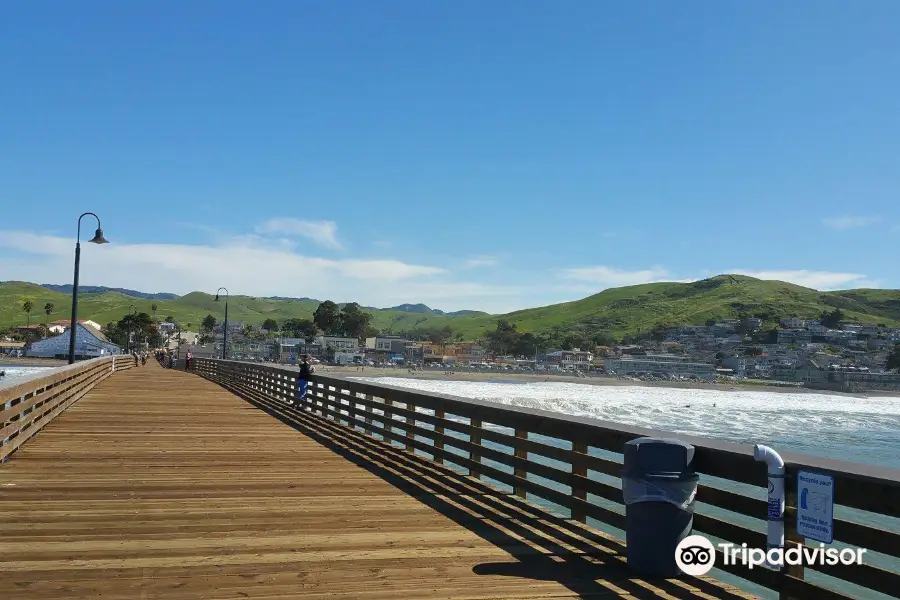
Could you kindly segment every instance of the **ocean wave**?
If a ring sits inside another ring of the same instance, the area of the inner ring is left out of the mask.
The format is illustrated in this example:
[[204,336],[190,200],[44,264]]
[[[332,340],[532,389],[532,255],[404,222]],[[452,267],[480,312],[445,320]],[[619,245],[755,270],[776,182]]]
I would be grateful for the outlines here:
[[363,377],[358,380],[500,403],[505,405],[545,410],[569,415],[593,418],[680,434],[714,438],[743,443],[765,443],[786,451],[794,451],[842,459],[900,467],[900,450],[895,443],[900,437],[900,397],[861,398],[832,394],[671,388],[635,386],[611,386],[548,382],[522,384],[373,377]]

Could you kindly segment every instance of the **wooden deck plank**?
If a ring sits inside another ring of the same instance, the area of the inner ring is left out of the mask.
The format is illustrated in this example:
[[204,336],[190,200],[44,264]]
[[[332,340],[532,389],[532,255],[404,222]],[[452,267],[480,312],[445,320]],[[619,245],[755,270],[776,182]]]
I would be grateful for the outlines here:
[[559,519],[450,470],[315,417],[288,411],[294,424],[282,422],[227,391],[196,376],[149,366],[119,373],[100,384],[0,467],[0,596],[24,600],[58,598],[228,598],[435,598],[457,599],[510,598],[751,598],[734,588],[705,578],[646,582],[633,578],[624,567],[621,543],[580,524]]

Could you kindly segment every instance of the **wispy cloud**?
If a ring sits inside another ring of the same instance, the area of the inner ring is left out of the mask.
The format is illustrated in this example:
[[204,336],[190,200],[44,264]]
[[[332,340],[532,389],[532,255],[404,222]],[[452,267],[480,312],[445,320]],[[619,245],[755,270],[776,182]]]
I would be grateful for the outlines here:
[[383,249],[388,249],[393,247],[393,242],[389,240],[377,240],[374,242],[374,246]]
[[667,269],[656,267],[640,270],[629,271],[601,265],[597,266],[571,268],[563,270],[560,274],[562,278],[592,283],[604,288],[627,286],[662,281],[671,281],[675,280]]
[[728,272],[768,280],[782,281],[819,290],[830,290],[854,288],[879,287],[879,282],[872,280],[866,275],[858,273],[834,272],[810,270],[765,270],[757,271],[736,269]]
[[[511,306],[529,306],[529,287],[466,280],[441,267],[386,258],[380,259],[361,257],[335,259],[310,256],[299,251],[291,240],[273,236],[250,234],[221,238],[208,242],[189,244],[150,244],[130,243],[124,238],[113,238],[111,245],[97,246],[86,244],[82,245],[81,282],[85,285],[99,285],[144,290],[161,290],[182,294],[197,290],[213,291],[224,284],[235,295],[305,297],[359,302],[365,305],[391,306],[407,302],[421,302],[446,310],[475,309],[497,312]],[[71,280],[71,237],[32,231],[0,231],[0,270],[4,279],[63,283]]]
[[[696,272],[690,277],[675,274],[668,269],[658,266],[640,270],[624,270],[606,266],[595,266],[567,269],[560,274],[563,278],[597,286],[594,290],[656,282],[692,282],[711,276],[711,272],[705,271]],[[879,287],[882,283],[861,273],[836,272],[812,270],[763,270],[731,269],[726,272],[754,277],[759,279],[783,281],[819,290],[828,290],[870,287]]]
[[486,255],[481,255],[479,256],[475,256],[470,258],[463,263],[463,267],[468,269],[473,268],[493,266],[497,265],[499,262],[499,258],[494,256]]
[[304,237],[321,246],[334,249],[342,249],[341,245],[337,239],[337,224],[330,221],[308,221],[291,218],[273,218],[257,226],[256,231],[262,234],[278,234]]
[[822,218],[823,225],[831,229],[838,230],[844,230],[861,228],[876,224],[880,222],[881,218],[877,216],[842,216],[838,217]]

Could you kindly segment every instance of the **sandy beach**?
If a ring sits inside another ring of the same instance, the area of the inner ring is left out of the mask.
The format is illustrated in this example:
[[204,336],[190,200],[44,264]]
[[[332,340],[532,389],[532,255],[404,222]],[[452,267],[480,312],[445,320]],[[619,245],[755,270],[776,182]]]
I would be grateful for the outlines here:
[[62,366],[68,364],[66,360],[26,357],[12,357],[4,355],[0,355],[0,365],[7,364],[13,364],[22,366],[37,367],[53,367]]
[[762,384],[743,384],[689,381],[643,381],[639,380],[597,376],[578,377],[570,375],[542,373],[538,374],[466,371],[447,371],[429,370],[411,371],[401,368],[381,368],[365,367],[365,371],[360,371],[355,367],[325,366],[319,365],[315,367],[318,373],[343,377],[385,377],[465,381],[486,381],[507,382],[511,381],[532,382],[553,382],[603,386],[630,386],[690,389],[712,389],[722,391],[751,391],[785,393],[823,393],[822,391],[801,387],[774,386]]

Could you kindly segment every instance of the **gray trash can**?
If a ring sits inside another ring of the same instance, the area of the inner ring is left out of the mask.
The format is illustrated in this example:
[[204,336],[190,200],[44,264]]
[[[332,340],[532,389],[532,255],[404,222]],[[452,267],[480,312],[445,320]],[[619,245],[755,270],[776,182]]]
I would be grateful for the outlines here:
[[626,507],[626,553],[628,568],[646,576],[677,577],[682,573],[675,562],[675,550],[680,541],[692,533],[694,504],[699,476],[693,469],[694,446],[680,441],[661,438],[638,438],[625,444],[622,478],[624,499]]

